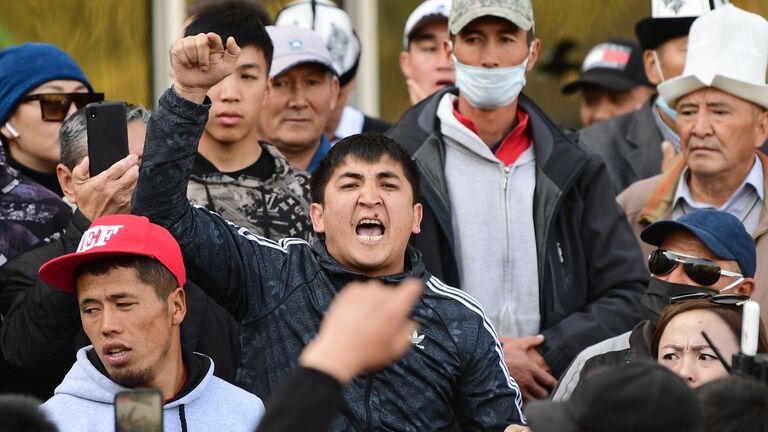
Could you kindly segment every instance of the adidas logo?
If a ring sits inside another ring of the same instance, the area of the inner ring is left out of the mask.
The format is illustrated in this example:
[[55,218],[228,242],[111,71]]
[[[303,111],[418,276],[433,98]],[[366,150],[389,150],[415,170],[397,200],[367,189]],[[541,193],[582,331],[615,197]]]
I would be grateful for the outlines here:
[[423,341],[425,337],[424,335],[419,335],[417,331],[415,329],[412,334],[409,337],[411,343],[415,346],[423,350],[425,347],[421,344]]

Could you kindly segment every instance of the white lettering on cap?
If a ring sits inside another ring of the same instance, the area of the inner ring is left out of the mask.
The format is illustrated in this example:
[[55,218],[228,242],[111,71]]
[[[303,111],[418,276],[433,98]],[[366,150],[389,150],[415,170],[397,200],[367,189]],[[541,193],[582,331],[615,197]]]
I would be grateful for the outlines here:
[[92,227],[85,231],[78,246],[77,251],[78,253],[87,251],[95,247],[101,247],[106,246],[106,242],[124,226],[122,225],[101,225],[99,226]]
[[698,17],[712,10],[723,6],[730,2],[727,0],[715,0],[711,6],[710,0],[652,0],[652,12],[651,17],[656,18]]

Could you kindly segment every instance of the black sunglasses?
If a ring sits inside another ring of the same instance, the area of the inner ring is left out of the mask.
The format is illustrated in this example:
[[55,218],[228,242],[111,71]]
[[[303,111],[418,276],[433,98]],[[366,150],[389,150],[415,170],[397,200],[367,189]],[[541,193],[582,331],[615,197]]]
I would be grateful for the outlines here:
[[679,263],[683,263],[683,267],[685,272],[691,280],[703,286],[709,286],[714,284],[723,276],[738,278],[743,278],[742,274],[736,273],[721,269],[719,265],[709,260],[685,255],[661,249],[656,249],[650,255],[648,261],[649,269],[651,273],[657,276],[665,275],[673,271]]
[[713,303],[725,306],[740,306],[750,299],[748,296],[732,294],[719,294],[699,292],[697,293],[693,293],[676,296],[670,298],[670,304],[674,304],[691,300],[708,300]]
[[90,103],[104,101],[104,93],[43,93],[30,95],[25,97],[20,100],[21,103],[39,100],[42,120],[50,122],[60,122],[65,120],[69,111],[72,102],[74,102],[78,110]]

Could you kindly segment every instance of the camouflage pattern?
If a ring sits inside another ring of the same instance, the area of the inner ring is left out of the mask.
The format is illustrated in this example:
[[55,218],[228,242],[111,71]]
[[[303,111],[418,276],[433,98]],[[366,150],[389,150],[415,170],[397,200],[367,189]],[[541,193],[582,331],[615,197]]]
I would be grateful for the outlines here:
[[449,32],[454,35],[459,33],[464,26],[476,19],[485,16],[494,16],[506,19],[517,25],[517,26],[526,31],[533,29],[535,24],[531,0],[453,0],[449,21]]
[[36,182],[22,175],[16,170],[7,164],[4,149],[0,145],[0,266],[16,256],[33,248],[57,238],[68,223],[72,213],[72,208],[55,194]]
[[202,176],[192,175],[187,190],[187,196],[192,205],[199,205],[219,214],[225,219],[256,234],[276,241],[288,237],[299,238],[312,242],[315,238],[309,215],[309,179],[308,175],[292,167],[273,145],[266,144],[261,147],[271,154],[275,162],[275,173],[266,181],[245,175],[234,178],[224,173],[213,173]]

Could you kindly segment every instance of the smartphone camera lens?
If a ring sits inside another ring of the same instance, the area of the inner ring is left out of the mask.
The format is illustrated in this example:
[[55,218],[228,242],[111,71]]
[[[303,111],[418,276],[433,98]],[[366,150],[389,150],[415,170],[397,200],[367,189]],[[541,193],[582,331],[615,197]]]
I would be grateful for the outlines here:
[[89,112],[90,118],[95,119],[96,117],[97,110],[94,108],[90,108]]

